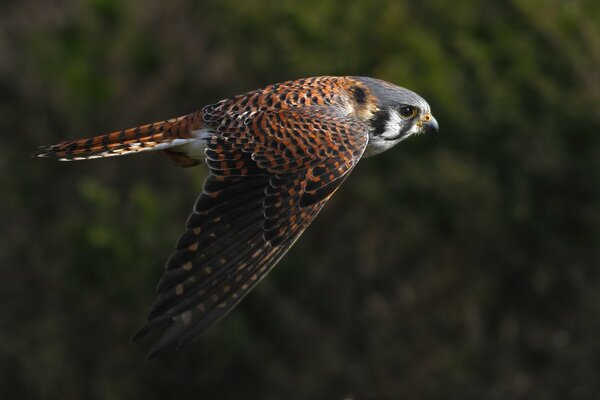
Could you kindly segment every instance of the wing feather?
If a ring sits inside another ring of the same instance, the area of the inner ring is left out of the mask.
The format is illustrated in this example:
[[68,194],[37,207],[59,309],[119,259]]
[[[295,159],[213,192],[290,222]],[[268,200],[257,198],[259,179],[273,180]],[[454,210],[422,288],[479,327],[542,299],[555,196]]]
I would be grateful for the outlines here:
[[177,243],[176,250],[166,263],[166,270],[157,287],[158,295],[150,310],[147,321],[132,337],[133,342],[155,329],[165,330],[148,353],[150,358],[169,348],[181,348],[227,314],[266,274],[288,250],[315,217],[325,202],[353,169],[365,148],[368,136],[365,127],[354,117],[327,112],[319,107],[303,110],[282,110],[257,113],[250,120],[224,115],[213,115],[205,112],[205,121],[210,121],[215,127],[206,147],[206,162],[210,169],[210,174],[187,222],[185,231]]

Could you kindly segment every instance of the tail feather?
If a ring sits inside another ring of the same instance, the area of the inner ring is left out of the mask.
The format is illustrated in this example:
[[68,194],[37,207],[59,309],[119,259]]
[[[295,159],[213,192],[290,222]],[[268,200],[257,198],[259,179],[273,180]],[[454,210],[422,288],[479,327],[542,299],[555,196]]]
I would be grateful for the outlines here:
[[196,139],[193,132],[200,129],[202,124],[202,117],[200,111],[185,116],[145,125],[93,137],[61,142],[53,145],[43,146],[35,153],[35,157],[44,157],[55,158],[63,161],[80,160],[109,157],[154,150],[163,150],[188,143]]

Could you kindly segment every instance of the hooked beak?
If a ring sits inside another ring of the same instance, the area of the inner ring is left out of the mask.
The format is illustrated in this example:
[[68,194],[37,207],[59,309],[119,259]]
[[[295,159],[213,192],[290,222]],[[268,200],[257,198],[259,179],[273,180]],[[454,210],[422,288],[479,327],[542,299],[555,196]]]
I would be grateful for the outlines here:
[[429,113],[425,115],[424,115],[421,120],[422,130],[423,133],[438,133],[439,129],[439,126],[436,119],[430,114]]

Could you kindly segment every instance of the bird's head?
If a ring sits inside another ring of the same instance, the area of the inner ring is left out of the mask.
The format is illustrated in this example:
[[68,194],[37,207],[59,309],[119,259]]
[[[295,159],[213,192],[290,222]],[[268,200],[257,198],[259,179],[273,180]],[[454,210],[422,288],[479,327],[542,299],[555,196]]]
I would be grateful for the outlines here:
[[368,146],[363,156],[371,156],[382,152],[392,147],[401,141],[411,136],[426,133],[437,133],[439,128],[436,120],[431,113],[430,106],[422,97],[407,89],[377,79],[361,77],[357,79],[366,86],[369,96],[364,98],[371,98],[370,112],[363,114],[370,129]]

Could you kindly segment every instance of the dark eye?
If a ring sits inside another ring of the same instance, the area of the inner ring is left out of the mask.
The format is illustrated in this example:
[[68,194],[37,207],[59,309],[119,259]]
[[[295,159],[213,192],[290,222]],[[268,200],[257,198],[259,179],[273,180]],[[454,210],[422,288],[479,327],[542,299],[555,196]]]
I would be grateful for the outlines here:
[[415,107],[409,106],[401,106],[399,110],[400,114],[405,118],[411,118],[415,116],[417,112],[417,110]]

